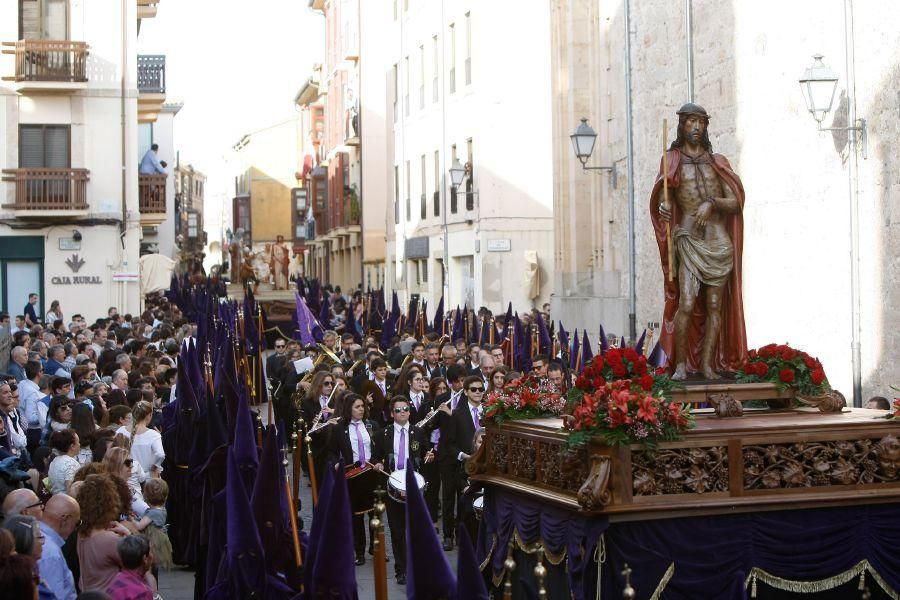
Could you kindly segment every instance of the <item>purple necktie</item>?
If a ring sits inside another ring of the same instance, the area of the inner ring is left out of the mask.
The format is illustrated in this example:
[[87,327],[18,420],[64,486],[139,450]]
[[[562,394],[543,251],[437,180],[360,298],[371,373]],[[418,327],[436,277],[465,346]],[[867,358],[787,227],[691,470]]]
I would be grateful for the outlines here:
[[397,469],[406,469],[406,450],[405,429],[401,428],[400,434],[399,449],[398,456],[399,454]]
[[357,443],[359,458],[359,462],[366,463],[367,460],[363,438],[360,429],[361,422],[356,422],[352,424],[356,427],[356,433]]
[[478,413],[478,407],[474,407],[471,409],[473,418],[474,425],[476,430],[479,429],[480,425]]

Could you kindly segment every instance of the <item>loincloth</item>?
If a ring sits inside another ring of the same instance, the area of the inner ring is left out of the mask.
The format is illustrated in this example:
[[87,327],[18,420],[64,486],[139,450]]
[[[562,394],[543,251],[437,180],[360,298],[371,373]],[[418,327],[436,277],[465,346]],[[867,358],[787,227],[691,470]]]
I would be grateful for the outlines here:
[[673,240],[676,251],[676,256],[680,263],[685,266],[690,275],[689,290],[692,296],[696,296],[699,292],[701,284],[713,287],[723,286],[733,268],[734,259],[732,242],[728,239],[720,240],[705,240],[694,236],[689,232],[678,225],[673,231]]

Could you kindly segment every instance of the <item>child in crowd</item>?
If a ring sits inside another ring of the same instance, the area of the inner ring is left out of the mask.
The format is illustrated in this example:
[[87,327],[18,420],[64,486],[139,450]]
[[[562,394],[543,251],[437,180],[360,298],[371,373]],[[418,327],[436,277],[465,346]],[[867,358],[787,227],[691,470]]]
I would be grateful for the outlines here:
[[149,507],[145,512],[142,519],[137,523],[137,528],[145,534],[149,540],[156,567],[169,568],[173,567],[172,554],[172,546],[167,534],[167,512],[165,506],[169,491],[168,486],[164,480],[156,478],[146,480],[143,490],[144,500]]

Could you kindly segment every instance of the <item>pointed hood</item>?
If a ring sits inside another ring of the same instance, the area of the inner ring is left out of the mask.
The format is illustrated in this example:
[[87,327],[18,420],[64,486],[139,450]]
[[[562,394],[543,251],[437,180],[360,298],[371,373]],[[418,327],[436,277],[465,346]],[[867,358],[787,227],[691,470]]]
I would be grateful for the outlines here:
[[443,325],[444,313],[444,297],[442,296],[437,306],[434,316],[431,329],[440,335],[443,335],[444,331],[443,332],[444,323]]
[[593,358],[593,354],[592,349],[590,343],[589,337],[586,330],[583,332],[582,347],[582,364],[586,364]]
[[266,431],[261,458],[251,498],[252,513],[254,517],[259,535],[265,549],[266,567],[270,575],[274,575],[280,571],[290,558],[290,529],[287,501],[285,494],[285,477],[281,460],[276,431],[274,425],[269,425]]
[[430,514],[414,477],[413,461],[408,461],[406,471],[406,487],[407,493],[406,518],[407,572],[407,599],[412,600],[437,600],[457,597],[457,583],[432,522]]
[[243,475],[246,491],[251,491],[259,464],[259,460],[254,431],[253,416],[247,403],[246,390],[241,386],[238,391],[238,400],[235,418],[235,427],[232,451]]
[[667,357],[658,340],[648,358],[648,364],[657,368],[666,366],[667,361]]
[[548,331],[544,317],[538,312],[537,321],[539,341],[538,353],[543,354],[550,355],[552,350],[552,340],[549,331]]
[[458,547],[457,578],[457,600],[490,600],[480,568],[479,562],[475,555],[475,551],[467,530],[463,524],[459,524],[457,533]]
[[247,517],[253,513],[243,484],[238,458],[233,450],[230,449],[227,462],[226,503],[226,514],[227,532],[226,537],[227,573],[223,574],[220,568],[219,581],[227,580],[232,590],[237,593],[236,597],[241,597],[241,591],[247,598],[253,593],[261,593],[265,580],[263,548],[256,526]]
[[578,334],[578,329],[576,328],[573,335],[570,353],[570,369],[574,370],[576,373],[580,371],[580,362],[581,362],[579,354],[580,346],[580,342]]
[[635,346],[635,350],[639,355],[643,354],[643,350],[647,331],[648,330],[644,329]]
[[[310,586],[307,592],[310,598],[326,598],[338,600],[354,600],[358,599],[354,562],[355,558],[350,500],[346,480],[343,476],[332,476],[333,489],[326,505],[320,502],[319,507],[325,507],[323,529],[328,533],[320,537],[314,564],[310,568],[312,572]],[[344,472],[344,463],[340,461],[336,470],[339,474]],[[318,513],[315,518],[321,518]]]
[[599,339],[600,347],[599,349],[601,354],[605,354],[609,348],[607,336],[601,323],[599,330]]
[[565,328],[560,320],[558,327],[558,337],[560,349],[561,354],[567,351],[569,346],[569,335]]

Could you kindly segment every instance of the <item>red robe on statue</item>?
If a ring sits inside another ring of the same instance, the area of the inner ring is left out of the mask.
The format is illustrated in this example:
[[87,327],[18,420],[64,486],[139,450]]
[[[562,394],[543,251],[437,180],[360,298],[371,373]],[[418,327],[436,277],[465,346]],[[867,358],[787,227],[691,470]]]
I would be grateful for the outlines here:
[[[725,185],[731,188],[741,208],[741,212],[725,215],[725,227],[731,239],[734,252],[733,269],[726,283],[723,296],[721,329],[712,367],[717,371],[736,371],[746,363],[748,356],[742,298],[742,266],[744,189],[739,177],[732,169],[727,159],[719,154],[712,154],[712,166]],[[667,358],[666,367],[671,371],[674,366],[674,319],[679,303],[679,282],[676,271],[674,280],[668,281],[668,246],[666,232],[666,222],[661,219],[658,209],[663,193],[663,163],[661,159],[659,171],[650,197],[650,215],[659,247],[664,285],[665,303],[659,343]],[[687,365],[689,370],[700,370],[703,337],[705,332],[706,306],[704,289],[700,291],[689,323]],[[677,149],[667,150],[668,160],[668,185],[671,191],[679,187],[680,181],[681,152]],[[670,201],[672,208],[672,227],[681,222],[680,209],[670,191]]]

